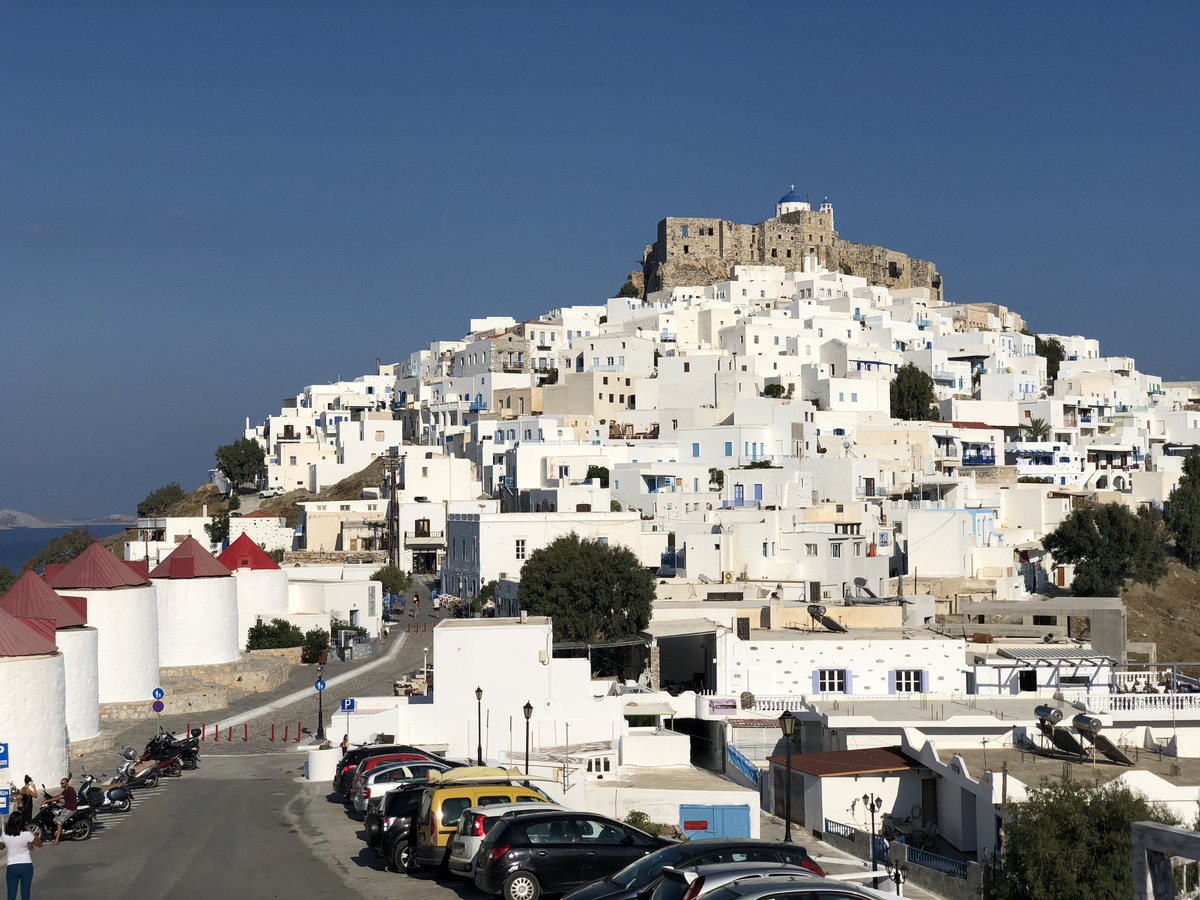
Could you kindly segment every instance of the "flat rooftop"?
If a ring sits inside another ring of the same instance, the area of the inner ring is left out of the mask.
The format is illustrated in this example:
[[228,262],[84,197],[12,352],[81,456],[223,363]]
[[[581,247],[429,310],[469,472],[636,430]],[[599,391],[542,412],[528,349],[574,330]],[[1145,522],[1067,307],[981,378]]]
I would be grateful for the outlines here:
[[[1097,753],[1095,765],[1089,760],[1085,762],[1024,752],[1010,748],[982,749],[966,750],[939,750],[939,756],[944,763],[955,755],[962,757],[972,777],[977,778],[986,770],[990,770],[997,775],[997,797],[999,797],[999,775],[1006,763],[1010,775],[1018,779],[1030,788],[1038,786],[1043,778],[1061,780],[1068,771],[1072,780],[1107,782],[1127,772],[1140,770],[1149,772],[1177,786],[1200,785],[1200,758],[1174,758],[1144,750],[1130,749],[1126,751],[1136,764],[1133,768],[1116,764]],[[1063,763],[1069,761],[1069,770]]]
[[471,619],[461,619],[453,618],[442,620],[437,624],[437,628],[463,629],[476,628],[512,627],[534,625],[541,626],[550,625],[550,617],[529,616],[524,620],[514,617],[506,617]]

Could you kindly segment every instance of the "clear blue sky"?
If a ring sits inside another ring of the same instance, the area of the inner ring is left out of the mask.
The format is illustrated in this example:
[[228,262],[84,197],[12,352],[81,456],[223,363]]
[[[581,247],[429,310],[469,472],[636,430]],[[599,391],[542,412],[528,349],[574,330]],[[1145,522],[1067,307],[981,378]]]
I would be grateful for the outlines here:
[[159,2],[8,0],[0,17],[0,382],[8,410],[0,441],[0,506],[80,517],[130,510],[150,491],[174,479],[190,490],[204,480],[215,447],[240,436],[246,416],[258,422],[306,384],[367,372],[437,338],[460,338],[472,314],[530,316],[562,304],[601,302],[621,286],[664,216],[685,214],[761,222],[788,186],[832,201],[841,235],[936,261],[951,299],[1005,302],[1025,315],[1034,330],[1085,333],[1167,379],[1200,378],[1195,348],[1200,318],[1194,261],[1200,234],[1198,4],[637,3]]

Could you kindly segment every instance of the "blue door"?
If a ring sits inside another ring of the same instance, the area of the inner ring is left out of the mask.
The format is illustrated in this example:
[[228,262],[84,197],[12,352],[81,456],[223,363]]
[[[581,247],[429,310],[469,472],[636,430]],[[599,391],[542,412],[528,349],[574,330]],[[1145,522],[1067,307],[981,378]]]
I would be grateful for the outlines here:
[[763,491],[762,488],[763,488],[762,484],[753,484],[753,498],[755,502],[761,504]]
[[744,486],[741,484],[734,484],[734,506],[739,507],[744,505]]
[[680,804],[680,827],[689,839],[722,838],[750,838],[750,807],[746,805],[688,805]]

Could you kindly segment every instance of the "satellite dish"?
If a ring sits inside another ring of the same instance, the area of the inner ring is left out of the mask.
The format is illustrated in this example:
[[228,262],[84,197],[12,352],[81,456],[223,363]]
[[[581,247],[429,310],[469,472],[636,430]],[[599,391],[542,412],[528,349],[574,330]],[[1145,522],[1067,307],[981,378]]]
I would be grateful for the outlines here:
[[847,440],[842,441],[843,448],[848,450],[851,446],[851,442]]

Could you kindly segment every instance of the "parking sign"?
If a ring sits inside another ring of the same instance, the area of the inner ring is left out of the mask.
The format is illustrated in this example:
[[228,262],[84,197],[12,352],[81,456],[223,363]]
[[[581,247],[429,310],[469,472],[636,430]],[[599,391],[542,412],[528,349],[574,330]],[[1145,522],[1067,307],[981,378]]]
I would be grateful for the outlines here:
[[0,815],[9,815],[10,792],[9,788],[0,789]]
[[341,702],[341,707],[340,711],[349,713],[355,711],[355,699],[349,698],[344,698]]
[[9,767],[9,745],[6,743],[0,743],[0,769],[5,769]]

